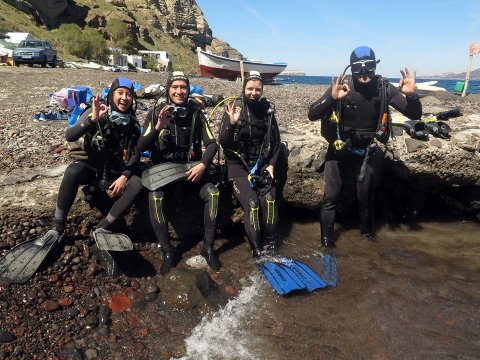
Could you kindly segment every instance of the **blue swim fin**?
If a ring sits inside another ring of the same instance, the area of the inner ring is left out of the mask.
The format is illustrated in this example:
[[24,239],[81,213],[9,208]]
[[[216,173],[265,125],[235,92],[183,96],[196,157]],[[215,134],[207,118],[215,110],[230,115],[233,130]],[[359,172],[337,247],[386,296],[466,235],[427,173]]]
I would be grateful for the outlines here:
[[283,296],[288,294],[293,291],[306,289],[306,285],[298,275],[287,266],[277,263],[269,261],[266,261],[258,265],[259,269],[260,269],[274,290],[278,293]]
[[280,263],[286,266],[296,273],[300,278],[306,286],[306,290],[310,292],[323,288],[327,287],[327,283],[306,264],[298,260],[294,260],[286,258],[281,258]]
[[320,274],[323,280],[331,287],[335,287],[337,283],[337,271],[338,273],[336,258],[335,254],[322,254],[320,258],[321,273]]

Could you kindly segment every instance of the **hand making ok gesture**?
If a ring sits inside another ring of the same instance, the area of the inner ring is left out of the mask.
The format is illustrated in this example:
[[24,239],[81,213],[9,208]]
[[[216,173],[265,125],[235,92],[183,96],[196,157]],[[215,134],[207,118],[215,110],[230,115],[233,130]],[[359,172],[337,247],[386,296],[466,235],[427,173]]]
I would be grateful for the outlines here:
[[350,89],[349,85],[345,83],[346,76],[345,74],[341,74],[336,80],[332,79],[332,97],[334,100],[338,100],[342,99],[346,97],[350,91]]

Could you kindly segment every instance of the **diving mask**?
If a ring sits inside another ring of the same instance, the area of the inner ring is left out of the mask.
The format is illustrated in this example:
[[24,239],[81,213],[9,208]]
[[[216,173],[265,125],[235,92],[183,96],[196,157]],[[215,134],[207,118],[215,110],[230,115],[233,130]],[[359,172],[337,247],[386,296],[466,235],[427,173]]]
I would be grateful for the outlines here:
[[121,125],[125,126],[129,124],[131,119],[131,117],[130,113],[125,113],[110,109],[108,115],[109,120],[114,124],[119,126]]

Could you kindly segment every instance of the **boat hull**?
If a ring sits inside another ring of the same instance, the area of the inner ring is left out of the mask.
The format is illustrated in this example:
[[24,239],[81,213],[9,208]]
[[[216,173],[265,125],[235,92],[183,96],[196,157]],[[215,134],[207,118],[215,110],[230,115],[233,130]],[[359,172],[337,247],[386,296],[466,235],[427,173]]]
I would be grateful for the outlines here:
[[231,59],[208,53],[201,50],[197,50],[201,75],[201,76],[212,78],[219,78],[231,80],[235,80],[241,76],[241,63],[243,63],[243,70],[245,75],[250,71],[257,71],[261,74],[264,81],[272,81],[274,77],[281,73],[286,68],[287,64],[283,63],[274,64],[253,62],[249,61],[242,61],[234,59]]

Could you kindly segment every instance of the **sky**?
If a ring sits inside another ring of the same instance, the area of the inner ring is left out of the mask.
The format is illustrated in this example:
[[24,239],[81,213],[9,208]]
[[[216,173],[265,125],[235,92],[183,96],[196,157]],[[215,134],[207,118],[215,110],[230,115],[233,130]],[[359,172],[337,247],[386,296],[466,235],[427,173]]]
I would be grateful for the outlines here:
[[[467,70],[470,42],[480,42],[480,0],[344,0],[340,1],[306,0],[196,0],[215,37],[225,41],[247,58],[268,62],[288,62],[287,70],[302,70],[308,75],[332,76],[340,74],[349,62],[350,54],[354,48],[365,45],[372,48],[380,62],[377,66],[377,73],[389,77],[400,77],[399,69],[403,67],[417,70],[417,77],[446,72],[463,72]],[[472,69],[480,68],[480,55],[475,55],[473,61]]]

